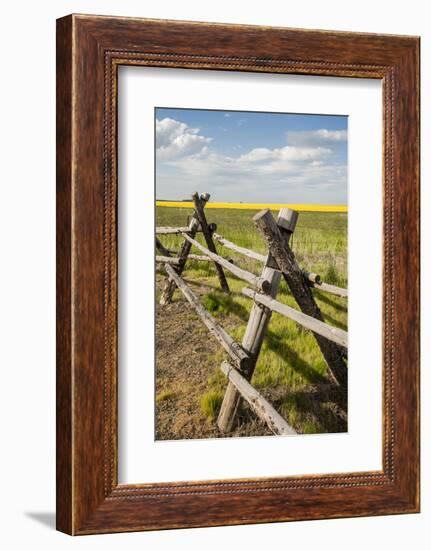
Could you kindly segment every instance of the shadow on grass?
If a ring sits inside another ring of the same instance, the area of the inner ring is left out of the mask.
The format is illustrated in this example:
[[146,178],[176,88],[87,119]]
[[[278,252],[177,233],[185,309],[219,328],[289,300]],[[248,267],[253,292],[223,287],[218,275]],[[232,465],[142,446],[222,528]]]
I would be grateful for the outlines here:
[[[203,282],[199,280],[191,279],[187,277],[183,277],[184,281],[188,284],[192,286],[201,287],[203,287],[213,291],[218,291],[223,295],[225,295],[222,291],[218,282],[214,283],[216,284],[211,284]],[[231,290],[230,289],[229,295],[236,296],[242,296],[242,293]]]
[[307,382],[312,384],[324,382],[326,379],[304,360],[300,356],[298,353],[291,348],[282,336],[278,335],[269,329],[267,331],[267,344],[270,350],[276,353],[281,358],[287,362],[292,369],[303,377]]
[[267,331],[267,346],[280,357],[312,387],[307,389],[293,392],[286,388],[280,389],[282,394],[275,397],[272,401],[276,409],[284,415],[289,411],[294,411],[294,415],[298,417],[297,427],[301,426],[305,433],[335,433],[347,431],[347,388],[340,388],[329,383],[327,379],[317,371],[294,351],[284,339],[270,330]]
[[202,299],[202,303],[209,312],[215,315],[223,314],[228,315],[233,315],[246,323],[248,322],[250,314],[249,310],[233,298],[234,293],[227,294],[217,291],[206,294]]
[[328,295],[316,288],[316,298],[320,301],[332,307],[336,310],[342,312],[346,312],[348,308],[347,307],[347,299],[346,301],[346,305],[341,304],[335,301],[328,296]]
[[329,324],[337,328],[339,328],[345,331],[347,331],[347,325],[339,320],[333,317],[327,313],[322,311],[323,318],[325,323]]
[[341,399],[340,390],[337,388],[328,384],[320,384],[309,390],[303,390],[289,393],[274,400],[273,402],[277,410],[289,418],[289,412],[293,413],[304,433],[338,433],[347,431],[347,414],[345,409],[342,405],[343,399]]
[[[265,339],[268,349],[278,355],[286,365],[302,377],[305,383],[310,385],[306,389],[292,392],[287,386],[276,388],[268,386],[263,390],[275,407],[300,433],[328,433],[345,432],[347,428],[347,397],[346,392],[335,387],[328,383],[328,379],[320,373],[296,351],[292,347],[292,342],[287,341],[285,333],[280,335],[268,328]],[[185,279],[188,284],[193,287],[201,287],[209,291],[200,296],[202,303],[211,314],[218,315],[226,315],[233,316],[247,323],[251,311],[234,298],[244,296],[239,292],[233,291],[229,294],[223,293],[218,287],[218,282],[213,284],[189,279]],[[246,423],[252,421],[254,414],[246,408],[241,412],[239,422]],[[330,316],[325,315],[326,319],[336,326],[342,325]],[[282,285],[280,289],[282,294],[290,294],[286,285]],[[330,303],[335,306],[339,305]]]

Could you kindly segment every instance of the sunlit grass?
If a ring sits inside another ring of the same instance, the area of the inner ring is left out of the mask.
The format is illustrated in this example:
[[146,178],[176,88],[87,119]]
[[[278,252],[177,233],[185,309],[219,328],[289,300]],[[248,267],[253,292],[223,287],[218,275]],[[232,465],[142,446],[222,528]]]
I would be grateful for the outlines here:
[[[301,212],[298,221],[291,243],[293,249],[301,266],[309,271],[313,271],[325,276],[327,270],[331,264],[336,271],[335,285],[347,286],[347,213]],[[221,210],[216,209],[210,211],[207,216],[209,222],[217,223],[217,232],[229,240],[243,247],[265,254],[266,246],[260,234],[254,226],[252,219],[257,210]],[[169,208],[157,207],[157,225],[166,226],[184,226],[193,214],[192,208]],[[259,272],[261,265],[218,245],[224,257],[230,257],[237,260],[238,265],[249,265]],[[181,237],[174,235],[159,236],[166,248],[177,250],[181,242]],[[212,265],[208,263],[198,262],[190,262],[187,267],[205,275],[213,272]],[[203,242],[201,235],[198,235],[198,241]],[[274,212],[275,218],[278,213]],[[200,254],[198,250],[193,251]]]
[[[273,402],[273,398],[277,400],[278,409],[292,426],[302,433],[318,433],[330,431],[339,431],[337,420],[327,404],[322,403],[317,406],[309,389],[328,382],[327,367],[313,334],[285,317],[274,312],[271,318],[266,337],[263,343],[252,381],[253,386]],[[347,288],[347,213],[301,212],[291,243],[292,248],[302,268],[320,274],[323,281]],[[201,296],[202,303],[235,340],[241,342],[253,303],[240,292],[247,284],[225,271],[231,293],[227,295],[221,291],[213,263],[189,261],[183,275],[188,281],[198,285],[207,285],[205,294]],[[254,211],[244,210],[216,210],[207,213],[208,221],[217,223],[217,232],[236,244],[266,254],[266,247],[264,241],[252,222]],[[208,372],[208,392],[203,395],[200,404],[202,412],[207,419],[216,418],[227,381],[218,368],[226,353],[221,348],[210,360],[212,367]],[[347,331],[347,300],[315,290],[314,296],[326,322]],[[157,226],[185,226],[193,211],[187,208],[162,208],[157,208]],[[233,258],[235,264],[257,274],[261,273],[263,264],[238,254],[216,243],[217,250],[224,257]],[[297,305],[283,279],[276,299],[297,309]],[[181,237],[169,235],[161,237],[163,245],[177,251],[182,241]],[[180,293],[175,293],[175,300],[184,299]],[[197,240],[204,242],[200,234]]]
[[221,391],[210,390],[202,395],[200,400],[200,404],[201,410],[204,416],[209,420],[213,420],[217,417],[223,398],[223,392]]

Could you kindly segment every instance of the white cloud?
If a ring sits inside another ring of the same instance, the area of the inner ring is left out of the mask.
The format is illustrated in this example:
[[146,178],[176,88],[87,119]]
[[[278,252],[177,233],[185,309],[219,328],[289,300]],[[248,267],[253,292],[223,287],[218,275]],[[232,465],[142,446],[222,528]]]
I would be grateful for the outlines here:
[[320,147],[314,148],[307,147],[285,146],[286,147],[272,149],[262,148],[256,148],[251,150],[250,152],[239,157],[238,161],[255,162],[259,162],[263,161],[267,162],[282,161],[297,161],[312,160],[326,156],[331,153],[330,149]]
[[256,202],[298,202],[345,203],[347,199],[347,165],[336,162],[331,145],[346,139],[346,135],[339,131],[320,130],[311,132],[292,132],[299,140],[294,144],[290,143],[286,146],[272,149],[264,147],[255,148],[236,156],[217,153],[208,146],[212,138],[199,135],[200,129],[190,129],[186,124],[170,119],[165,119],[157,122],[157,197],[162,198],[180,199],[187,198],[194,190],[210,192],[214,200]]
[[286,133],[288,144],[292,146],[305,147],[328,146],[347,141],[347,130],[339,130],[317,129],[319,130],[307,131],[289,131]]
[[176,159],[190,155],[205,153],[207,149],[207,145],[211,142],[212,138],[199,135],[200,130],[197,128],[191,128],[186,124],[170,118],[165,118],[161,120],[156,119],[156,140],[157,148],[156,150],[157,160],[171,160]]

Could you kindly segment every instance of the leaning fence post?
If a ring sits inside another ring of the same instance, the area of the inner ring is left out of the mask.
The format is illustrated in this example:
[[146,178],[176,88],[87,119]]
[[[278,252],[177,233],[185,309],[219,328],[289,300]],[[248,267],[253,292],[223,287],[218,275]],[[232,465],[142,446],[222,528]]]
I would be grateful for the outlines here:
[[[264,237],[268,244],[270,253],[274,258],[302,312],[321,321],[325,320],[314,298],[309,285],[305,279],[303,274],[290,247],[284,240],[278,224],[274,219],[270,211],[266,209],[255,215],[253,221]],[[320,335],[314,333],[318,345],[328,365],[329,371],[335,383],[345,390],[347,389],[347,366],[344,359],[345,353],[338,345]]]
[[[209,250],[214,253],[217,253],[217,251],[213,241],[212,235],[205,216],[204,209],[204,203],[199,197],[197,193],[193,194],[193,198],[195,209],[200,225],[203,234]],[[223,269],[221,265],[215,262],[214,264],[217,271],[217,273],[221,287],[224,292],[229,293],[229,288]]]
[[[183,272],[189,252],[191,248],[192,244],[185,239],[178,254],[178,263],[175,269],[176,272],[179,276]],[[163,305],[170,303],[176,286],[175,282],[168,278],[166,281],[160,300],[160,304]],[[200,224],[197,214],[195,210],[188,227],[188,234],[193,238],[194,238],[198,229]],[[201,196],[201,203],[203,209],[210,196],[207,192]],[[192,196],[194,200],[197,195],[199,194],[195,193]]]
[[[250,360],[247,366],[247,371],[242,373],[247,380],[251,379],[266,331],[266,329],[272,313],[269,309],[253,303],[250,315],[242,343],[244,350],[250,354]],[[242,398],[240,394],[232,383],[229,381],[223,400],[217,422],[219,429],[225,433],[231,431],[234,425]],[[297,212],[288,208],[282,208],[279,213],[278,219],[283,237],[287,243],[295,228],[298,216]],[[271,285],[270,295],[275,299],[281,277],[281,273],[268,266],[271,264],[271,258],[269,254],[266,263],[261,275],[261,278],[268,280]]]

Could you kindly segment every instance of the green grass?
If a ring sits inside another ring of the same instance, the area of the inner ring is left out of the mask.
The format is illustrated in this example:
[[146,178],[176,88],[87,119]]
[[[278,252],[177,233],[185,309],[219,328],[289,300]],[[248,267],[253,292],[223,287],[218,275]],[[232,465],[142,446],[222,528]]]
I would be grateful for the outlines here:
[[[277,405],[291,424],[302,433],[336,431],[337,421],[325,402],[317,404],[310,390],[313,386],[327,381],[327,367],[313,335],[292,321],[274,312],[267,332],[252,381],[253,386],[269,398],[277,400]],[[301,212],[291,245],[301,268],[320,274],[325,282],[347,288],[347,213]],[[237,341],[241,341],[253,302],[240,292],[247,283],[236,278],[225,270],[231,293],[227,295],[220,291],[213,263],[194,262],[189,261],[184,274],[188,280],[209,285],[206,294],[201,298],[203,304],[211,313]],[[217,223],[217,232],[236,244],[266,254],[266,245],[252,221],[255,210],[207,210],[208,221]],[[212,360],[215,369],[209,373],[208,392],[202,397],[201,408],[207,418],[215,417],[227,382],[217,368],[225,355],[222,348]],[[347,300],[315,290],[314,295],[326,322],[347,331]],[[185,226],[192,213],[191,209],[157,207],[157,226]],[[235,264],[259,275],[263,265],[216,244],[219,253],[224,257],[233,258]],[[277,299],[293,307],[299,308],[282,280]],[[162,236],[161,240],[167,248],[178,250],[182,240],[179,236]],[[177,292],[176,299],[182,299]],[[200,234],[198,240],[203,241]]]
[[201,411],[206,418],[211,421],[216,419],[223,399],[223,393],[220,391],[210,390],[202,395],[200,402]]
[[[337,272],[337,283],[347,283],[347,213],[300,212],[299,219],[292,241],[292,247],[303,268],[312,271],[317,271],[323,276],[329,265],[333,264]],[[264,241],[252,222],[252,218],[256,211],[247,210],[212,209],[207,211],[207,221],[217,223],[217,232],[238,245],[263,253],[266,251]],[[157,225],[175,226],[184,225],[192,214],[192,210],[187,208],[171,208],[157,207]],[[179,240],[178,236],[164,236],[162,241],[169,248],[177,248]],[[198,269],[206,273],[212,272],[211,265],[200,263]],[[224,249],[224,256],[238,257],[234,252]]]

